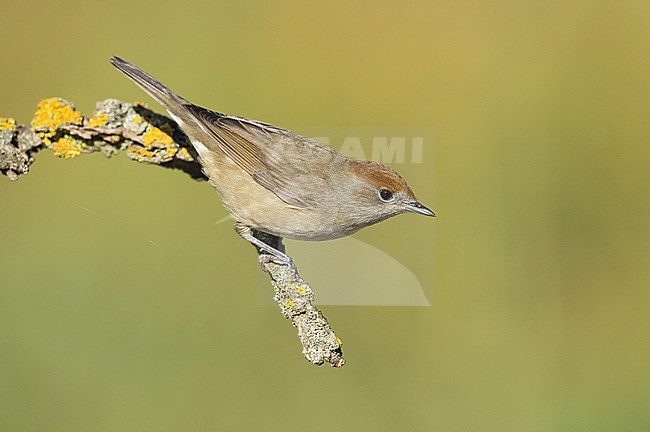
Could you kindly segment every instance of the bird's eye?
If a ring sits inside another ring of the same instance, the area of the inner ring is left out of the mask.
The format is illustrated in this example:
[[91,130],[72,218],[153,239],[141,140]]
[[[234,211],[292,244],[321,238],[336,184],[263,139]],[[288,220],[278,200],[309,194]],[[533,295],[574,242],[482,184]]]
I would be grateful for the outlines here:
[[381,189],[379,192],[380,197],[383,201],[387,202],[391,200],[393,197],[393,193],[390,191],[386,189]]

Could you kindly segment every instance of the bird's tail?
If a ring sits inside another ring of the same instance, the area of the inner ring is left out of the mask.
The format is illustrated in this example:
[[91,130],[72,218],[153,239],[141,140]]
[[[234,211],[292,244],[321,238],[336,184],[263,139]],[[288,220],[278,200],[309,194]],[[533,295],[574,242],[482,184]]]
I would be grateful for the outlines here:
[[129,62],[116,56],[110,58],[110,63],[123,73],[154,99],[162,105],[173,115],[177,114],[182,105],[189,103],[186,100],[143,70]]

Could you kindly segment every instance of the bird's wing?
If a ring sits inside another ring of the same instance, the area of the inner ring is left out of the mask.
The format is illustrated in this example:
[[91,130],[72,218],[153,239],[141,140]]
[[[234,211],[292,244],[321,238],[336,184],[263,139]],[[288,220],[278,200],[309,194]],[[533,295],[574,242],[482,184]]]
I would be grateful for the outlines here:
[[[268,124],[242,118],[223,115],[188,103],[186,109],[203,130],[214,139],[214,143],[202,143],[215,151],[220,151],[232,160],[259,184],[271,191],[289,205],[299,208],[310,208],[317,197],[314,192],[325,187],[326,177],[320,173],[311,173],[309,167],[314,165],[312,160],[315,156],[335,158],[342,155],[316,142]],[[215,142],[218,148],[213,147]]]

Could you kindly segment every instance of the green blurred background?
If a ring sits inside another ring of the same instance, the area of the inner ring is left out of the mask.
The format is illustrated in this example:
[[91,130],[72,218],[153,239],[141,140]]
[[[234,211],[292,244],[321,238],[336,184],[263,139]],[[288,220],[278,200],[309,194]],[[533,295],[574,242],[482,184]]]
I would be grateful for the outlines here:
[[650,295],[650,54],[650,4],[646,1],[504,2],[267,2],[45,2],[5,0],[1,20],[0,114],[28,123],[40,98],[64,96],[89,115],[96,101],[109,97],[154,103],[108,64],[109,55],[118,54],[145,68],[195,103],[300,130],[300,125],[433,127],[436,139],[425,147],[424,164],[397,165],[421,199],[440,214],[436,220],[404,215],[357,234],[357,238],[391,255],[418,277],[432,307],[324,307],[324,311],[343,340],[348,365],[341,370],[314,367],[303,359],[294,329],[274,307],[259,306],[255,294],[260,272],[252,249],[234,234],[229,224],[214,224],[226,214],[212,189],[179,173],[96,155],[65,161],[40,152],[30,175],[14,183],[0,177],[0,431],[198,431],[211,430],[326,431],[650,431]]

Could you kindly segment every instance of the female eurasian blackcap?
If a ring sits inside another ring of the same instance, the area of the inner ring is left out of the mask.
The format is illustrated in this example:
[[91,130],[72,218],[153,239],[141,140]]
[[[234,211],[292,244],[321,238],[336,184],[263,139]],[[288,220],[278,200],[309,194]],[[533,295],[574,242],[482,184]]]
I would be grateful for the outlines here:
[[192,104],[136,66],[118,57],[111,57],[111,63],[165,108],[189,138],[199,155],[199,160],[211,184],[220,193],[224,204],[236,221],[236,231],[244,238],[283,261],[287,261],[289,257],[253,237],[252,229],[292,239],[315,241],[334,239],[349,235],[363,228],[404,212],[413,212],[428,216],[435,216],[434,212],[418,202],[409,186],[397,172],[374,161],[354,160],[314,140],[268,124],[249,119],[221,114]]

